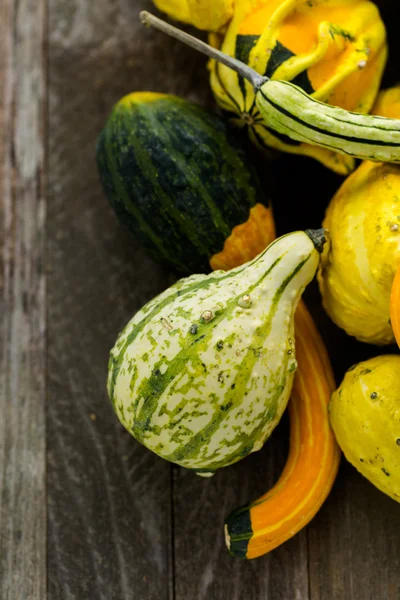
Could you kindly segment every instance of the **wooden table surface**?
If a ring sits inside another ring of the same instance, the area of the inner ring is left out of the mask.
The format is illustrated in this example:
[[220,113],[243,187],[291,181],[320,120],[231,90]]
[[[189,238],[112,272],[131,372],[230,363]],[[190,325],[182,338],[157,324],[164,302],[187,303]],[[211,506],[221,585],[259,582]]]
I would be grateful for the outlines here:
[[[212,107],[204,58],[138,23],[138,10],[151,7],[149,0],[0,0],[0,521],[0,600],[166,600],[400,600],[400,506],[375,489],[343,460],[332,494],[310,526],[270,555],[248,563],[228,556],[223,539],[223,520],[230,510],[269,489],[283,467],[287,445],[287,423],[282,423],[262,451],[206,480],[168,464],[142,447],[122,429],[111,409],[105,389],[108,354],[119,330],[136,310],[175,279],[173,275],[151,261],[117,222],[100,189],[94,161],[95,140],[113,104],[124,94],[139,89],[171,92]],[[287,157],[274,162],[275,175],[281,175],[279,191],[269,181],[280,231],[318,226],[331,194],[340,180],[310,160]],[[355,343],[332,325],[318,306],[318,295],[314,285],[306,296],[331,351],[338,380],[352,362],[376,354],[378,349]],[[395,1],[381,2],[393,49],[385,83],[397,80],[399,11]]]

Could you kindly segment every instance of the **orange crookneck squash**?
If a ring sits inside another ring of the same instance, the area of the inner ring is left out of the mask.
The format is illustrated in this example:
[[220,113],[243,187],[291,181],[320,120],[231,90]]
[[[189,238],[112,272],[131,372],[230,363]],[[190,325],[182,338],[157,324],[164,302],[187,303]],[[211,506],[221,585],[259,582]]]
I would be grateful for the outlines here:
[[258,557],[269,552],[295,535],[313,518],[329,494],[336,476],[340,460],[340,451],[330,427],[328,416],[328,405],[331,395],[336,387],[327,351],[315,325],[303,302],[300,303],[295,316],[296,336],[296,352],[298,367],[288,408],[290,421],[290,442],[289,453],[285,467],[280,478],[273,488],[254,502],[231,513],[225,522],[225,535],[228,549],[234,556],[250,559]]

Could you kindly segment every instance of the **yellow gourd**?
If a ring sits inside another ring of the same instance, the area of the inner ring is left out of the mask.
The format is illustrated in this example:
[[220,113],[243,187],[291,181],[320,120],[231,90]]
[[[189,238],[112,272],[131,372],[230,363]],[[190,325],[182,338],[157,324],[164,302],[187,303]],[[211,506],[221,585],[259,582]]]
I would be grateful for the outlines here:
[[330,405],[330,420],[337,440],[347,460],[375,486],[398,502],[400,501],[400,356],[386,354],[360,363],[348,371],[341,385],[333,395]]
[[154,0],[154,3],[159,10],[167,14],[174,19],[194,26],[202,30],[213,32],[219,31],[229,20],[232,16],[233,12],[233,0]]
[[[378,91],[387,56],[386,37],[385,29],[376,6],[367,0],[235,0],[234,13],[221,44],[221,37],[211,36],[210,41],[224,52],[241,60],[261,74],[276,79],[294,82],[316,99],[360,113],[369,113]],[[255,104],[255,92],[250,84],[227,67],[212,60],[210,64],[212,88],[217,101],[223,109],[237,115],[232,121],[241,127],[248,127],[250,138],[259,146],[313,157],[340,174],[347,174],[354,169],[354,158],[340,155],[330,150],[292,141],[284,136],[277,135],[265,126]]]
[[[390,322],[390,296],[393,280],[400,262],[400,166],[364,161],[356,171],[348,177],[330,203],[323,225],[330,233],[331,244],[329,250],[324,252],[318,277],[324,306],[333,321],[348,333],[362,341],[382,345],[394,342],[394,337]],[[400,116],[400,86],[381,93],[374,108],[374,113],[386,117]]]

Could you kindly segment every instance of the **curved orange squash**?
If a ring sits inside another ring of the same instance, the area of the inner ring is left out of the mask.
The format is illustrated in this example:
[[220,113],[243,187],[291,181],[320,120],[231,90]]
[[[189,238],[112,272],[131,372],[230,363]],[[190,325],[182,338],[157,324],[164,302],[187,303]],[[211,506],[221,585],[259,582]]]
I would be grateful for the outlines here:
[[273,488],[250,505],[236,510],[226,519],[225,532],[228,549],[235,556],[249,559],[258,557],[272,550],[299,532],[315,515],[331,490],[340,463],[340,451],[329,424],[328,413],[328,405],[331,394],[336,387],[328,356],[322,340],[304,304],[300,302],[296,315],[296,339],[298,368],[289,405],[290,429],[290,444],[287,462],[280,478]]
[[390,300],[390,318],[392,327],[395,337],[397,343],[400,348],[400,267],[399,267],[392,285]]

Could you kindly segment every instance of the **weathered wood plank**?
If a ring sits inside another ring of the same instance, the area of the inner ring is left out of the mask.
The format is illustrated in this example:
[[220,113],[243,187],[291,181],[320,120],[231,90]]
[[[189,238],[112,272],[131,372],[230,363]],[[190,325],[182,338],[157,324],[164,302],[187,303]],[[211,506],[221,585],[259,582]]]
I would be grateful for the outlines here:
[[340,600],[344,598],[351,600],[374,600],[378,599],[397,600],[400,596],[400,583],[399,579],[400,565],[400,512],[397,504],[376,489],[344,460],[331,497],[311,525],[308,532],[310,543],[310,574],[311,596],[313,600]]
[[[49,403],[48,408],[49,598],[144,599],[162,600],[172,596],[170,465],[150,453],[124,432],[113,413],[105,392],[108,355],[119,331],[144,303],[171,283],[171,275],[151,262],[118,224],[101,191],[94,162],[96,138],[113,104],[123,95],[136,89],[159,90],[188,96],[196,94],[195,74],[189,76],[191,56],[180,52],[178,44],[160,35],[157,40],[138,20],[139,8],[151,8],[150,2],[100,0],[94,5],[88,0],[65,3],[60,0],[50,3],[50,83],[49,242]],[[204,58],[195,56],[194,64],[203,70]],[[197,97],[209,97],[208,87],[204,85]]]
[[46,30],[46,1],[40,0],[35,2],[4,0],[0,4],[0,323],[0,594],[2,600],[28,599],[42,600],[46,594],[45,412],[45,287],[44,254],[45,202],[44,194],[46,67],[44,45]]

